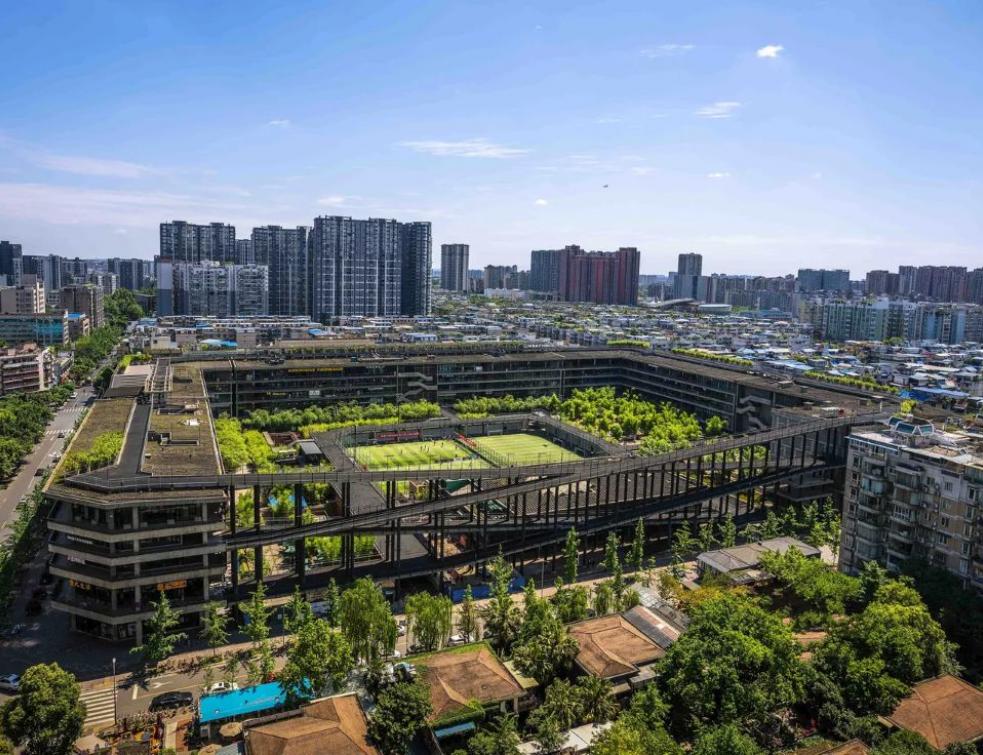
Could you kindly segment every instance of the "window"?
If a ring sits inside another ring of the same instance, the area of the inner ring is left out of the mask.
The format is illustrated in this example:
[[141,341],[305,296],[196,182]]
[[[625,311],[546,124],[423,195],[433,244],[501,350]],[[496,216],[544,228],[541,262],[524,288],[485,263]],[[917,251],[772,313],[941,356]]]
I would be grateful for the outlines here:
[[940,532],[937,536],[937,540],[940,545],[947,545],[949,541],[949,535]]
[[953,482],[947,479],[944,483],[944,490],[947,492],[951,492],[953,489]]

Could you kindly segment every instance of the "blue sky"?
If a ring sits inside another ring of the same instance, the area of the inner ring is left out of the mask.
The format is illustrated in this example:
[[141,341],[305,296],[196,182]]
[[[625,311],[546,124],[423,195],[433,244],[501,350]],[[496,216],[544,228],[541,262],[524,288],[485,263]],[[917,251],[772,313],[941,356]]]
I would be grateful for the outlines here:
[[256,224],[307,225],[317,213],[432,220],[435,242],[470,242],[472,265],[527,263],[529,250],[577,243],[596,250],[638,245],[646,274],[667,271],[680,251],[702,251],[705,271],[778,274],[803,266],[845,266],[859,278],[866,269],[923,263],[983,266],[983,4],[977,2],[573,2],[118,2],[4,3],[0,18],[0,237],[22,242],[26,252],[94,256],[155,254],[160,220],[232,221],[242,239]]

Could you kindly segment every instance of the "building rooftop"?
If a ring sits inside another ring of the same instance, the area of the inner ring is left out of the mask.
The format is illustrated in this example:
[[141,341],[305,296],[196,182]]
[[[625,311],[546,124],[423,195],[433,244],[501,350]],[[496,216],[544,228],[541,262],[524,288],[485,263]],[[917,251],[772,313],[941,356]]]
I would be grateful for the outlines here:
[[429,689],[433,711],[430,722],[435,723],[454,715],[466,709],[475,702],[488,705],[519,697],[524,693],[523,688],[494,653],[487,644],[482,643],[445,650],[412,660],[420,671],[420,677]]
[[766,553],[775,553],[782,554],[794,547],[807,557],[817,557],[821,554],[818,549],[795,538],[787,537],[779,537],[752,543],[704,552],[698,555],[697,560],[701,567],[707,567],[720,574],[729,574],[746,570],[755,570],[760,564],[761,556]]
[[379,750],[368,741],[367,721],[355,694],[348,694],[315,701],[303,707],[293,715],[288,715],[269,722],[250,726],[244,732],[247,755],[317,755],[321,753],[331,753],[335,755],[379,755]]
[[901,701],[887,720],[898,727],[918,733],[937,749],[942,750],[953,743],[974,742],[983,738],[983,691],[953,675],[945,675],[916,684],[909,695]]
[[665,655],[666,649],[680,636],[680,631],[653,611],[642,606],[638,606],[628,611],[576,622],[569,627],[570,635],[577,641],[580,648],[575,661],[585,672],[607,679],[612,679],[637,673],[641,666],[650,664]]

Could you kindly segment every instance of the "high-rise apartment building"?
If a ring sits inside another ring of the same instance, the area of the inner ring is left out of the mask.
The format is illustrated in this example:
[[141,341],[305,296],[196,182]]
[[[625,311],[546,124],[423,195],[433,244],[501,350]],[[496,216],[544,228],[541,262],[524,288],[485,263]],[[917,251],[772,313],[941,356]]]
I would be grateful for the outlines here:
[[92,328],[97,328],[105,324],[104,305],[104,295],[101,287],[90,284],[74,284],[63,287],[59,292],[59,307],[63,310],[73,313],[83,313],[88,315]]
[[678,256],[677,275],[687,275],[698,276],[702,275],[702,255],[697,253],[680,253]]
[[100,287],[106,296],[112,295],[119,287],[119,277],[115,273],[109,272],[91,272],[87,278],[87,282]]
[[558,294],[560,286],[560,259],[564,250],[535,250],[531,251],[530,272],[530,290],[545,293]]
[[400,313],[405,316],[427,316],[431,313],[433,279],[432,272],[432,235],[431,222],[422,222],[398,223],[400,264]]
[[235,243],[235,249],[236,263],[242,265],[251,265],[256,263],[253,243],[251,239],[237,239]]
[[3,240],[0,243],[0,285],[18,285],[23,271],[23,259],[22,245]]
[[823,291],[838,292],[849,292],[851,288],[849,271],[841,269],[832,270],[824,269],[799,269],[797,275],[797,284],[799,292],[808,293]]
[[58,291],[64,284],[63,273],[63,258],[58,255],[22,255],[22,273],[35,275],[44,285],[48,292]]
[[483,287],[485,290],[492,289],[515,289],[519,288],[519,272],[516,265],[507,266],[495,265],[489,265],[484,268],[483,279]]
[[309,311],[308,227],[303,226],[284,228],[274,225],[253,228],[250,245],[254,264],[269,267],[269,313],[283,316],[306,315]]
[[839,566],[846,572],[857,573],[867,561],[876,561],[896,573],[910,559],[924,560],[963,579],[964,585],[983,592],[983,448],[977,435],[963,432],[940,432],[928,422],[895,419],[889,427],[872,431],[857,431],[849,439]]
[[206,260],[232,263],[236,261],[236,248],[235,227],[218,222],[202,225],[191,224],[184,221],[172,221],[160,223],[160,242],[159,251],[160,257],[173,262],[198,262]]
[[898,293],[899,285],[899,274],[890,272],[886,270],[876,270],[867,272],[865,282],[865,293],[868,295],[894,295]]
[[635,247],[625,247],[613,252],[585,251],[576,247],[566,247],[560,256],[559,285],[559,297],[562,301],[607,304],[636,305],[638,296],[638,284],[640,253]]
[[268,269],[264,266],[222,265],[212,260],[196,264],[178,263],[173,266],[175,315],[209,315],[217,317],[242,316],[256,316],[268,313]]
[[136,258],[108,258],[107,263],[108,271],[117,275],[119,288],[134,291],[138,291],[150,286],[152,275],[152,261]]
[[469,260],[469,244],[441,244],[441,288],[447,291],[462,292],[467,292],[467,275]]
[[340,316],[395,316],[400,314],[402,271],[399,222],[389,219],[355,220],[349,217],[322,216],[315,219],[309,243],[310,255],[310,305],[312,318],[324,322]]
[[673,283],[674,289],[674,298],[681,299],[693,299],[697,301],[707,301],[711,299],[709,288],[710,283],[708,278],[702,275],[702,255],[695,253],[680,253],[678,257],[677,270]]

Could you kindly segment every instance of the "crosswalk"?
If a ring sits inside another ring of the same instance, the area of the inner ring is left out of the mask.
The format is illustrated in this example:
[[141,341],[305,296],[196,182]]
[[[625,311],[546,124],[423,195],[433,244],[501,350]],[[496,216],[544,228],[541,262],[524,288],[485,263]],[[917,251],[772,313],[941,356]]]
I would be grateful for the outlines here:
[[86,706],[86,717],[84,726],[88,728],[111,723],[114,719],[114,688],[100,688],[81,691],[80,699]]

